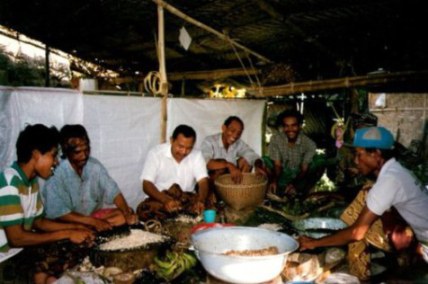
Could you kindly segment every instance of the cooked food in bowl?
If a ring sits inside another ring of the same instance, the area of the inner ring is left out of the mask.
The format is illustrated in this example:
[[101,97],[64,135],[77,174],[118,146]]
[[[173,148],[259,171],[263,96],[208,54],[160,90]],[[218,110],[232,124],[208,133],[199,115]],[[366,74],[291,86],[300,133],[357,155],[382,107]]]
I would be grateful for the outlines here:
[[[196,232],[192,236],[192,241],[196,254],[206,271],[213,276],[223,281],[235,283],[261,283],[269,281],[278,276],[284,268],[288,254],[292,252],[298,248],[298,242],[286,234],[262,228],[246,227],[237,227],[228,227],[208,229]],[[277,248],[277,253],[265,255],[227,255],[226,253],[233,251],[238,252],[251,251],[259,253],[271,247]]]
[[234,250],[228,251],[224,254],[226,255],[235,256],[257,256],[274,255],[279,253],[278,248],[272,246],[264,249],[252,250],[242,250],[244,251]]

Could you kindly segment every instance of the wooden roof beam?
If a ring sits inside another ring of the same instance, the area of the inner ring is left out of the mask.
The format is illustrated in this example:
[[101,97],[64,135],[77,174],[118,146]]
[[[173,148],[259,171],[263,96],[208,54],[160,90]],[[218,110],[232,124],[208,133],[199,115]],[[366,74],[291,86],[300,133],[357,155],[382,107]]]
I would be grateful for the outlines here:
[[388,84],[411,81],[414,80],[428,80],[428,70],[423,71],[407,71],[382,74],[377,74],[362,76],[348,77],[325,80],[294,83],[289,84],[258,88],[247,88],[248,92],[262,93],[264,97],[286,96],[308,92],[313,92],[345,88],[368,87],[379,86]]
[[[247,76],[247,73],[251,75],[261,74],[261,70],[257,69],[247,69],[247,72],[241,68],[235,68],[231,69],[226,69],[210,70],[198,71],[180,72],[168,73],[168,81],[191,80],[212,80],[224,78],[231,77]],[[115,84],[118,84],[134,82],[144,82],[144,76],[139,76],[137,77],[124,77],[114,78],[113,80]]]

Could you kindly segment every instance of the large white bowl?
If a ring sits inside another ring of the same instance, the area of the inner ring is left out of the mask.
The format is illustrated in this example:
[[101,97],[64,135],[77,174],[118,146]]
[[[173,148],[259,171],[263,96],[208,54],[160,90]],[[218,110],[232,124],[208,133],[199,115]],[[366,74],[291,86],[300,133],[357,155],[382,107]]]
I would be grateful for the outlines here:
[[[285,266],[288,254],[294,251],[298,248],[298,242],[286,234],[262,228],[246,227],[236,227],[230,227],[216,228],[199,231],[192,235],[192,243],[197,256],[208,273],[217,278],[224,281],[234,283],[261,283],[269,281],[273,279],[279,275]],[[278,248],[279,254],[264,256],[233,256],[225,255],[224,253],[231,250],[256,250],[268,248],[274,246]]]

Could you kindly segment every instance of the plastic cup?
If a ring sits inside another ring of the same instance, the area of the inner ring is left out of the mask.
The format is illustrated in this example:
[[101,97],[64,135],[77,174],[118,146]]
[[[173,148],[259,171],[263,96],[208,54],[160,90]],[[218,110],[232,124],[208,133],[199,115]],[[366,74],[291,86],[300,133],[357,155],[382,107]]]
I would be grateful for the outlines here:
[[208,209],[203,212],[203,219],[205,223],[211,223],[215,222],[216,215],[216,211],[212,209]]

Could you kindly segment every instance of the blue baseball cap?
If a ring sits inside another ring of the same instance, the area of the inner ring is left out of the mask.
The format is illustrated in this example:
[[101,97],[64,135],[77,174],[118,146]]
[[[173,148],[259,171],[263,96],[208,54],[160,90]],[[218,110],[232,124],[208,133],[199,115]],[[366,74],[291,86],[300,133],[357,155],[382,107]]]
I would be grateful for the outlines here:
[[394,139],[392,133],[384,127],[369,127],[357,129],[354,138],[352,146],[355,147],[367,148],[388,149],[392,149],[394,145]]

